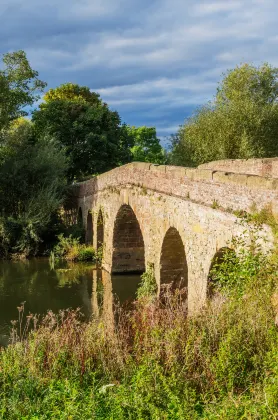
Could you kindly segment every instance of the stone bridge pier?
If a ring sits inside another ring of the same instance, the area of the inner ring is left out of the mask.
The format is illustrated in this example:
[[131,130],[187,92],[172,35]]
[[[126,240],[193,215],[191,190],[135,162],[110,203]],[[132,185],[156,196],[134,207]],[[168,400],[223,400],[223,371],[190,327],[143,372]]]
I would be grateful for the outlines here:
[[[187,287],[189,313],[193,313],[203,306],[208,295],[209,288],[208,279],[211,265],[216,255],[220,255],[222,250],[230,247],[233,236],[243,235],[245,229],[234,214],[233,210],[249,211],[254,205],[259,210],[267,206],[276,214],[278,186],[278,177],[275,172],[276,159],[260,160],[261,166],[255,161],[228,161],[229,173],[216,169],[220,162],[215,162],[216,170],[212,164],[207,168],[192,169],[142,163],[132,163],[113,170],[85,182],[77,184],[72,188],[71,206],[76,210],[83,221],[86,231],[86,241],[93,244],[96,249],[103,249],[102,267],[109,273],[143,273],[149,263],[153,265],[159,292],[163,284],[172,283],[175,287]],[[264,165],[273,166],[271,176],[263,174]],[[266,227],[266,235],[271,235]]]

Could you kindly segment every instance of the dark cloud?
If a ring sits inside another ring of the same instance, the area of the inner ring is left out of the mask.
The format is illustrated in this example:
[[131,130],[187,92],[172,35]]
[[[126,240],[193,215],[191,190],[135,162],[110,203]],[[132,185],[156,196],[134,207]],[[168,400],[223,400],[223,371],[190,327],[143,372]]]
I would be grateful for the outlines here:
[[86,85],[100,93],[103,98],[113,109],[117,109],[125,122],[132,125],[153,125],[157,127],[159,135],[164,136],[173,132],[196,107],[210,99],[214,93],[222,72],[244,61],[251,61],[257,64],[266,61],[278,66],[277,43],[278,39],[276,18],[278,7],[276,0],[213,0],[157,0],[153,1],[145,0],[41,0],[0,0],[0,53],[24,48],[33,67],[39,71],[41,77],[51,87],[70,81]]

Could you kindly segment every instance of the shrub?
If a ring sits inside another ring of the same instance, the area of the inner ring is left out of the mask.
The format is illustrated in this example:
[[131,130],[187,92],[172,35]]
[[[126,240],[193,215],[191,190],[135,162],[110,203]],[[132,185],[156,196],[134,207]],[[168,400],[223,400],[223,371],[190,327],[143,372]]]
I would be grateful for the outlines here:
[[79,238],[75,238],[70,235],[69,237],[65,237],[63,233],[58,236],[58,242],[55,246],[53,251],[56,258],[63,258],[69,261],[96,261],[96,255],[95,250],[92,246],[88,246],[84,244],[81,244]]
[[96,259],[96,255],[95,250],[92,246],[88,246],[82,245],[84,246],[81,246],[78,252],[78,256],[77,257],[78,261],[95,261]]
[[146,271],[141,277],[141,281],[137,290],[137,297],[138,299],[143,298],[152,298],[156,296],[157,288],[157,284],[155,278],[154,272],[154,268],[152,264],[149,264]]

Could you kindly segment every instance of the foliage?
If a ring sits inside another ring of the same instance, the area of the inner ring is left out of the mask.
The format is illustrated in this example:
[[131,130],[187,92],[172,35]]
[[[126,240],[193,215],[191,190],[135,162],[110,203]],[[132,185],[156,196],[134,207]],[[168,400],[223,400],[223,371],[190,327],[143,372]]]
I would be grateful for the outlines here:
[[38,72],[31,68],[24,51],[20,50],[15,52],[9,53],[3,55],[3,67],[0,71],[0,131],[3,129],[8,127],[11,121],[28,113],[22,108],[32,105],[46,85],[45,83],[38,79]]
[[146,270],[141,277],[141,281],[137,290],[137,297],[138,299],[145,298],[153,298],[156,296],[157,290],[157,285],[154,273],[154,269],[153,265],[149,264]]
[[172,149],[170,155],[170,161],[176,165],[195,166],[202,163],[219,159],[253,158],[278,156],[278,144],[276,140],[278,131],[278,69],[267,64],[257,67],[246,63],[227,72],[219,86],[214,100],[206,105],[201,107],[189,118],[185,122],[176,135],[172,137]]
[[161,147],[158,137],[157,139],[156,131],[155,127],[151,127],[141,126],[143,127],[126,126],[127,131],[129,135],[133,140],[132,144],[134,144],[131,148],[132,160],[135,161],[148,162],[152,163],[161,164],[165,163],[166,158],[164,149]]
[[81,103],[88,103],[92,105],[100,105],[101,101],[99,98],[99,94],[95,93],[96,92],[91,92],[89,88],[85,86],[79,86],[78,84],[66,83],[61,85],[54,89],[50,89],[44,96],[44,100],[47,104],[54,100],[67,100],[76,102]]
[[[45,95],[47,100],[41,104],[38,110],[33,113],[33,120],[36,133],[39,137],[48,134],[56,138],[68,157],[69,161],[68,177],[69,181],[75,178],[80,179],[85,176],[104,172],[131,160],[130,148],[132,139],[128,135],[124,125],[122,127],[120,117],[116,111],[111,111],[106,104],[101,101],[96,94],[89,92],[88,88],[75,85],[63,85]],[[74,95],[71,89],[69,89],[73,86]]]
[[0,152],[0,184],[1,222],[1,244],[0,253],[6,255],[11,252],[19,252],[28,255],[36,253],[45,233],[49,234],[50,226],[53,222],[53,216],[61,206],[65,184],[66,159],[63,152],[51,138],[41,138],[38,142],[34,141],[32,124],[23,120],[16,120],[5,133],[5,137]]
[[55,246],[53,251],[56,258],[63,258],[69,261],[91,261],[96,262],[96,254],[95,250],[91,245],[87,245],[80,243],[80,238],[75,238],[71,235],[66,238],[63,233],[58,236],[58,242]]
[[252,257],[261,250],[247,247],[246,254],[242,256],[236,267],[239,280],[229,282],[229,297],[220,283],[218,290],[225,296],[215,295],[198,316],[186,318],[186,305],[180,297],[178,292],[169,295],[162,306],[158,299],[145,302],[141,299],[134,304],[134,310],[130,312],[121,311],[116,329],[112,329],[105,321],[105,310],[101,319],[94,319],[88,323],[83,323],[78,311],[63,311],[56,316],[50,311],[39,324],[36,318],[28,316],[25,324],[14,325],[12,333],[12,344],[0,353],[0,417],[10,419],[24,418],[87,419],[201,419],[263,419],[276,418],[278,414],[277,394],[278,372],[278,332],[274,322],[278,307],[278,285],[277,278],[278,260],[264,255],[264,264],[257,267]]

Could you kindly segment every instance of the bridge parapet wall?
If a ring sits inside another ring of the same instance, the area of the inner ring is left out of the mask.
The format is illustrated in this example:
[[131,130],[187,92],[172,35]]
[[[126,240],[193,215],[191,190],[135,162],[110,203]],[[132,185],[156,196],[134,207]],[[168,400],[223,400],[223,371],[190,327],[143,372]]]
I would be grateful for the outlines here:
[[199,166],[200,169],[209,169],[217,171],[225,171],[235,173],[245,174],[252,175],[256,175],[264,177],[271,177],[278,178],[278,158],[266,158],[262,159],[242,159],[220,160],[216,161],[207,163]]
[[[275,176],[264,176],[235,172],[223,171],[212,169],[220,163],[211,163],[212,168],[206,167],[202,165],[198,168],[190,168],[161,165],[155,165],[147,163],[138,162],[134,162],[114,169],[101,175],[84,182],[76,184],[73,188],[73,195],[77,198],[92,196],[106,189],[121,189],[122,186],[133,186],[140,187],[146,192],[150,190],[177,197],[204,205],[213,206],[228,210],[241,210],[250,211],[251,206],[256,206],[258,210],[270,205],[273,212],[278,215],[278,178]],[[278,160],[272,159],[272,172],[278,164]],[[255,167],[254,159],[249,165],[249,161],[245,161],[246,166]],[[228,168],[232,168],[232,163],[226,160]],[[258,167],[262,166],[262,160],[259,160]]]

